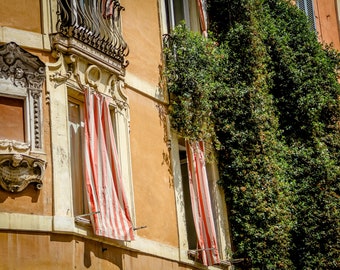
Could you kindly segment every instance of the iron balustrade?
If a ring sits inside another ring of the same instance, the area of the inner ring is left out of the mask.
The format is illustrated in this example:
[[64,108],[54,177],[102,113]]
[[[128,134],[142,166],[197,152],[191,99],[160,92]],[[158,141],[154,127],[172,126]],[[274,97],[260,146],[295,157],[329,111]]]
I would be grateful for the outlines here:
[[108,55],[118,61],[124,66],[128,65],[124,58],[128,55],[128,47],[122,36],[120,23],[121,17],[121,11],[125,9],[120,4],[118,0],[58,0],[58,8],[57,13],[58,17],[57,26],[57,31],[65,36],[76,39]]

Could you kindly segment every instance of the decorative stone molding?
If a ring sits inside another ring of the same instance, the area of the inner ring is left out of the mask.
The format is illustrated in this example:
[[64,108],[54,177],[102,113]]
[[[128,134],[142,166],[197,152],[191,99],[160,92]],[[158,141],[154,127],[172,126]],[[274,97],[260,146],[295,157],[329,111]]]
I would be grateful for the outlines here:
[[85,72],[85,81],[87,84],[95,89],[99,88],[98,87],[98,83],[100,82],[102,75],[102,73],[100,69],[95,65],[90,65]]
[[63,51],[55,54],[58,59],[59,64],[50,68],[49,77],[51,82],[55,82],[54,88],[66,83],[69,87],[77,89],[81,92],[86,88],[89,88],[95,91],[97,91],[105,95],[112,97],[112,104],[118,111],[127,113],[128,105],[128,98],[124,90],[124,81],[120,74],[116,70],[112,70],[106,66],[106,67],[97,63],[93,64],[93,62],[88,59],[83,57],[78,54],[65,54]]
[[115,107],[121,111],[125,110],[125,112],[128,108],[128,99],[126,94],[124,91],[124,82],[121,80],[117,79],[117,77],[113,75],[109,78],[108,85],[111,97],[112,95],[113,101],[113,102],[115,105]]
[[76,55],[80,57],[113,73],[118,74],[121,76],[125,76],[125,68],[126,66],[119,61],[115,59],[103,52],[93,47],[88,44],[78,40],[72,37],[67,37],[58,33],[51,36],[51,43],[52,49],[65,55]]
[[4,140],[0,140],[0,149],[5,150],[6,150],[9,152],[15,151],[20,152],[29,150],[30,146],[30,144],[16,141],[14,140],[10,140],[6,139]]
[[37,90],[41,92],[43,83],[45,79],[44,63],[40,61],[38,57],[31,54],[21,48],[14,42],[11,42],[4,45],[0,46],[0,78],[9,79],[12,81],[15,86],[19,86],[33,90]]
[[[0,90],[0,94],[16,97],[17,96],[17,92],[16,88],[23,92],[20,95],[25,98],[26,106],[26,116],[27,126],[30,131],[28,138],[29,143],[31,146],[31,150],[40,150],[42,147],[42,110],[41,106],[42,102],[42,90],[45,77],[45,65],[38,57],[31,54],[20,47],[15,42],[11,42],[0,46],[0,79],[11,82],[15,87],[14,89],[10,88]],[[7,143],[1,140],[0,144],[5,144]]]
[[18,154],[0,154],[0,186],[5,190],[10,192],[15,193],[19,192],[23,190],[31,183],[35,183],[37,189],[41,189],[43,184],[42,180],[43,178],[46,167],[46,162],[40,159],[29,156]]

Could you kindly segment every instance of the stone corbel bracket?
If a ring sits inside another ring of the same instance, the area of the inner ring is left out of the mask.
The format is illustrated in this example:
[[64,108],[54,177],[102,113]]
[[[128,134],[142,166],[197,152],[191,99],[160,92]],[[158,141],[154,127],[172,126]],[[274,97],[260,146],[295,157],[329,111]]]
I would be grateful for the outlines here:
[[17,193],[22,191],[31,183],[35,183],[37,189],[41,189],[44,182],[42,182],[47,164],[46,161],[29,156],[25,155],[17,154],[0,154],[0,185],[3,189],[12,193]]

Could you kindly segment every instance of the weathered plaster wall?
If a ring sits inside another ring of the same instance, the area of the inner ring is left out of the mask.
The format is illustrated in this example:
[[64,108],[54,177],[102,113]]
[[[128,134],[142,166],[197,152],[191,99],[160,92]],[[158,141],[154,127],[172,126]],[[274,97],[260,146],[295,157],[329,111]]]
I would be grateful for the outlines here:
[[175,270],[196,269],[193,267],[185,266],[172,261],[159,258],[126,250],[95,241],[69,235],[42,233],[30,233],[10,231],[0,231],[0,253],[1,259],[0,270],[16,270],[47,269],[51,270],[68,269],[99,269],[122,270],[132,270],[160,269]]
[[130,52],[127,58],[130,63],[126,72],[131,73],[147,82],[155,87],[158,85],[160,76],[159,70],[159,66],[161,63],[161,37],[159,19],[158,0],[130,1],[122,0],[121,5],[126,8],[122,13],[122,23],[123,21],[122,29],[124,38],[129,46]]
[[136,227],[145,225],[148,227],[137,232],[139,236],[173,246],[178,246],[178,237],[175,202],[174,191],[170,172],[169,155],[166,139],[166,129],[159,113],[159,106],[163,100],[163,95],[159,92],[160,70],[162,51],[161,46],[162,42],[160,28],[158,0],[132,1],[121,0],[121,5],[126,8],[122,13],[122,23],[123,36],[129,47],[130,52],[127,58],[130,64],[127,68],[126,85],[129,98],[130,118],[130,132],[132,167],[135,209],[136,217]]
[[32,32],[41,33],[40,5],[40,0],[2,0],[0,3],[0,26],[4,26],[11,27],[23,30],[32,31]]
[[319,34],[320,41],[328,44],[333,42],[334,47],[340,50],[340,35],[338,21],[338,17],[336,4],[336,0],[314,0],[314,4],[316,21],[317,30]]
[[169,173],[169,155],[165,138],[165,134],[164,123],[160,117],[158,108],[159,104],[147,97],[133,91],[129,91],[130,111],[131,145],[133,176],[136,218],[137,226],[146,225],[148,228],[138,231],[138,235],[149,239],[176,246],[178,245],[178,240],[174,192],[171,175]]

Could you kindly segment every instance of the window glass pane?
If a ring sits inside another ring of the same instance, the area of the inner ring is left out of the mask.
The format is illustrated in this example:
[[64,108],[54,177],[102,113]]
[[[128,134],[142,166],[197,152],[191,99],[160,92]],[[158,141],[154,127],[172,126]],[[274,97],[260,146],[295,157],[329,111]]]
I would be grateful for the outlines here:
[[181,0],[173,0],[173,2],[175,25],[178,25],[181,21],[185,20],[184,9],[183,1]]
[[25,108],[23,99],[18,99],[1,96],[0,97],[0,139],[7,139],[25,142],[25,113],[24,108]]
[[190,28],[191,30],[196,32],[200,32],[201,29],[199,17],[199,13],[197,8],[197,4],[196,0],[189,0],[189,10],[190,24]]
[[82,117],[82,105],[74,102],[70,101],[68,103],[68,112],[69,120],[68,118],[69,132],[70,145],[71,167],[71,173],[73,185],[73,195],[74,211],[74,215],[80,215],[88,212],[88,206],[86,198],[86,193],[84,181],[83,164],[83,157],[84,153],[83,148],[83,141],[84,123]]
[[179,153],[181,168],[182,183],[184,202],[185,214],[187,234],[187,238],[189,250],[195,250],[197,247],[197,238],[196,231],[194,223],[192,208],[190,193],[189,180],[189,174],[188,170],[187,157],[185,147],[185,143],[184,139],[180,138],[179,141],[179,146],[180,150]]
[[197,247],[197,239],[192,210],[192,207],[190,195],[189,180],[188,170],[185,151],[180,151],[180,156],[184,155],[184,159],[181,158],[181,172],[182,176],[183,192],[184,200],[185,214],[186,224],[187,234],[187,238],[189,250],[195,250]]

